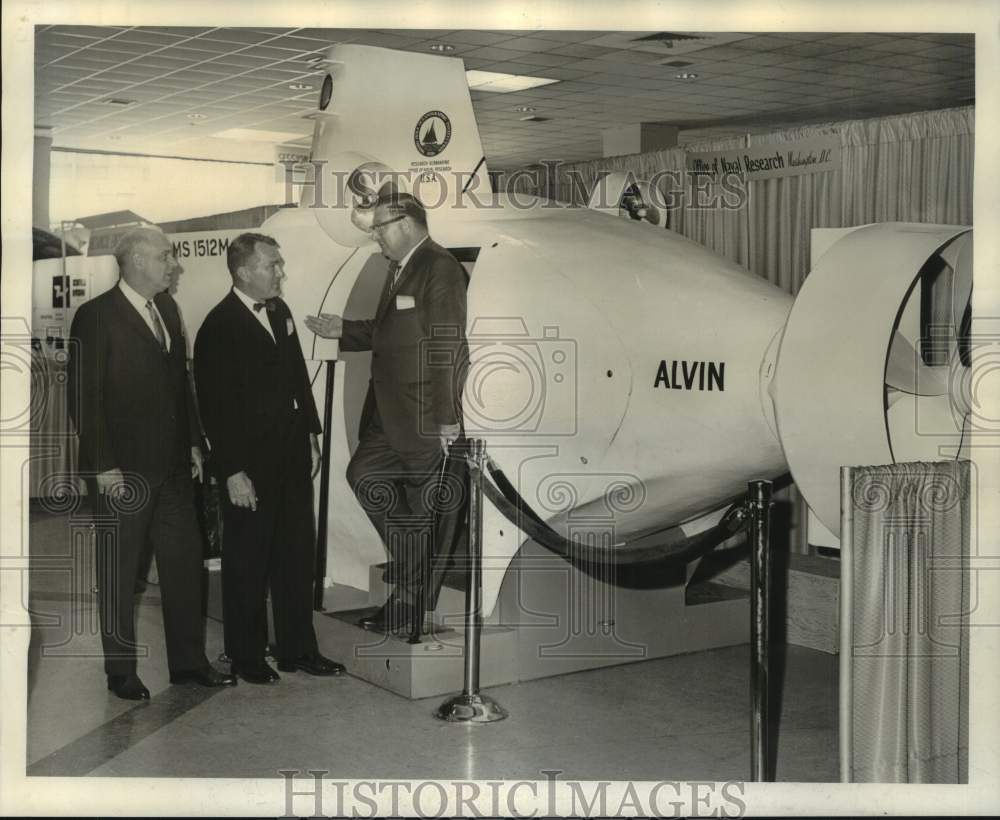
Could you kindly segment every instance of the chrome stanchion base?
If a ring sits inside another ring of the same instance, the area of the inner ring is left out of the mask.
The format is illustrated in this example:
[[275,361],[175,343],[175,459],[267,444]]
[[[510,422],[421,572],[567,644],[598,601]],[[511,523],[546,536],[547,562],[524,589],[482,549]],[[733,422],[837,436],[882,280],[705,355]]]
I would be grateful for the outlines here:
[[490,697],[480,694],[470,695],[463,693],[447,699],[435,712],[436,717],[448,722],[465,723],[487,723],[496,722],[507,718],[508,714],[499,704]]

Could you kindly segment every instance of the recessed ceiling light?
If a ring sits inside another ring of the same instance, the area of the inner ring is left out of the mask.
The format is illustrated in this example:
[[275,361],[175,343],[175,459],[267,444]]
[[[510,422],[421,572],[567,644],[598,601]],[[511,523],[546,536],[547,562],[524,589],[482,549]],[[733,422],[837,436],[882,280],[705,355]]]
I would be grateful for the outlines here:
[[121,137],[117,135],[110,135],[106,138],[110,141],[120,141]]
[[684,80],[692,80],[697,79],[699,75],[696,73],[689,73],[686,72],[675,75],[675,79]]
[[468,85],[471,90],[504,93],[525,90],[558,82],[558,80],[531,76],[472,70],[466,71]]
[[435,52],[442,53],[454,51],[455,47],[453,45],[445,43],[435,43],[430,46],[429,49]]
[[312,90],[313,86],[309,84],[299,83],[293,83],[288,86],[289,90],[301,91],[305,91]]
[[530,106],[518,106],[515,110],[522,113],[527,113],[534,112],[537,108]]
[[189,113],[185,116],[190,119],[195,119],[197,120],[206,119],[208,115],[203,113]]
[[277,143],[282,143],[300,139],[309,136],[295,132],[283,132],[243,128],[230,128],[213,134],[214,137],[244,141],[253,141]]

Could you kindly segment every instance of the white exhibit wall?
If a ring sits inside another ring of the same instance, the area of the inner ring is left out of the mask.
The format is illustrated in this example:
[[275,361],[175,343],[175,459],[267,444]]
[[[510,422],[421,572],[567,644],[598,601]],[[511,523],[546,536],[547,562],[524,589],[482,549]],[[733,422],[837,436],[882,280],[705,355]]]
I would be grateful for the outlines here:
[[282,204],[286,195],[284,185],[278,182],[274,167],[271,163],[227,162],[113,154],[84,153],[54,150],[51,154],[49,197],[50,224],[55,228],[63,220],[122,210],[130,210],[154,223],[234,211],[266,204]]

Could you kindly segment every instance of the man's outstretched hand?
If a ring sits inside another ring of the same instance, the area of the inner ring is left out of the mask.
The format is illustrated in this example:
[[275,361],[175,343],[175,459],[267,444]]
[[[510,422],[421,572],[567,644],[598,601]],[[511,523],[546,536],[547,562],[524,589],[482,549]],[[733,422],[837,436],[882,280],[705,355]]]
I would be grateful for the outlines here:
[[304,321],[307,327],[314,333],[319,336],[324,338],[339,339],[343,331],[343,320],[341,316],[330,314],[321,314],[318,316],[307,316]]

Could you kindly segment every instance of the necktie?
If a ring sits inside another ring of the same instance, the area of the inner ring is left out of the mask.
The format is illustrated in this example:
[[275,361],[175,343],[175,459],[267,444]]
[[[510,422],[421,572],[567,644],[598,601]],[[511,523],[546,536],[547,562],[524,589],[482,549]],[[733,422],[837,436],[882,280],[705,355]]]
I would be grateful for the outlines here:
[[150,315],[154,334],[162,351],[167,352],[165,333],[161,323],[157,312],[154,308],[152,300],[147,300],[146,304],[146,308]]
[[258,312],[262,309],[266,309],[269,313],[274,311],[275,307],[273,303],[270,300],[266,301],[255,302],[253,306],[254,311]]
[[399,278],[401,268],[398,262],[393,261],[389,267],[389,272],[391,279],[391,288],[395,288]]

